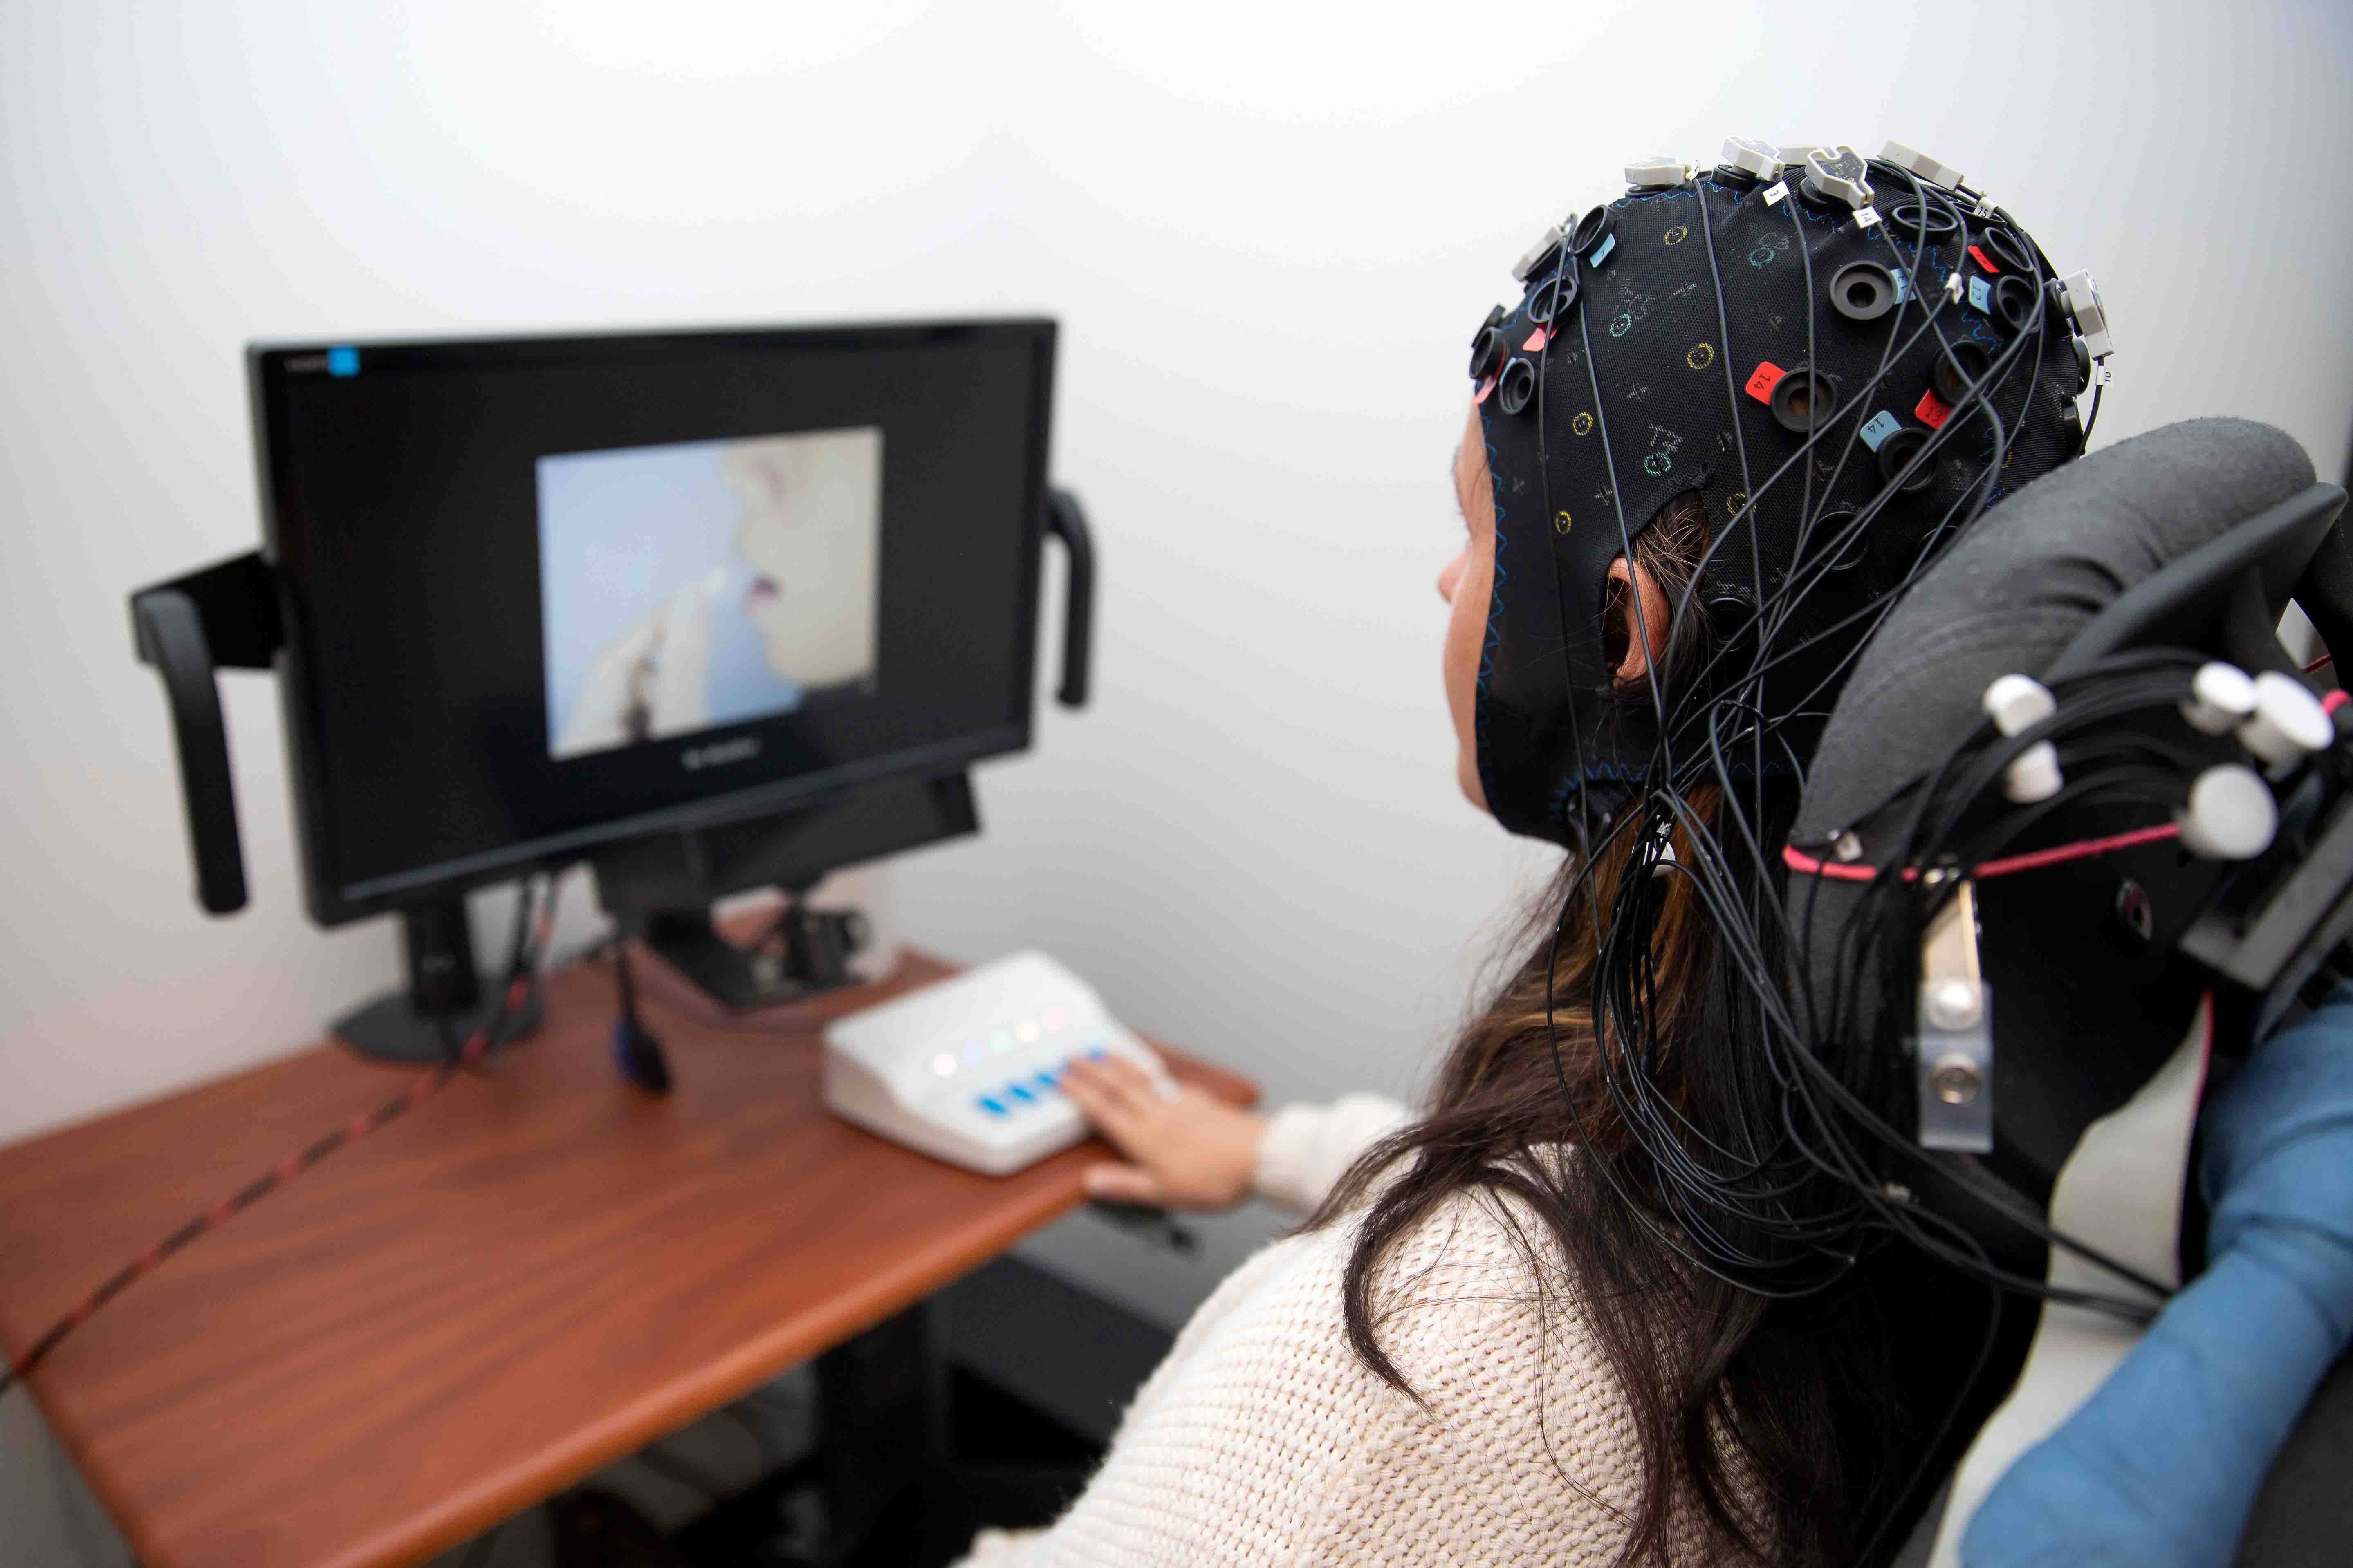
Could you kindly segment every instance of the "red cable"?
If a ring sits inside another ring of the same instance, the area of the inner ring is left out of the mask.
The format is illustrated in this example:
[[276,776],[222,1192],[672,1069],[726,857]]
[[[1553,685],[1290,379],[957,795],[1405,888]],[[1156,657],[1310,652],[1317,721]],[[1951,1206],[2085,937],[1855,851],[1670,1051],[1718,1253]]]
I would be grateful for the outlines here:
[[[278,1163],[269,1171],[152,1246],[93,1290],[40,1337],[15,1366],[0,1366],[0,1394],[29,1374],[69,1334],[123,1290],[171,1256],[339,1150],[377,1130],[434,1096],[459,1072],[475,1065],[489,1049],[493,1031],[520,1009],[530,990],[536,958],[512,975],[501,1005],[465,1044],[456,1057],[418,1076],[406,1089],[369,1112],[362,1113]],[[538,920],[532,952],[543,951],[554,899]]]
[[[2179,826],[2169,823],[1982,862],[1968,874],[1979,880],[2033,869],[2177,837]],[[1783,859],[1791,869],[1832,879],[1861,882],[1875,881],[1882,874],[1881,868],[1825,862],[1785,845]],[[1906,867],[1900,872],[1904,880],[1915,880],[1919,868]]]

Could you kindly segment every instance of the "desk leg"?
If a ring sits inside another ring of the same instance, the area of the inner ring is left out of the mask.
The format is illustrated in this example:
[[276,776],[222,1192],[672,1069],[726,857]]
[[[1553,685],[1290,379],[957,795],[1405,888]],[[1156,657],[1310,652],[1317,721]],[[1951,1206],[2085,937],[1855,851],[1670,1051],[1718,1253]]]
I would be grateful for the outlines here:
[[850,1563],[894,1503],[906,1497],[945,1458],[944,1374],[927,1302],[922,1302],[821,1355],[816,1364],[818,1411],[817,1456],[827,1515],[830,1563]]

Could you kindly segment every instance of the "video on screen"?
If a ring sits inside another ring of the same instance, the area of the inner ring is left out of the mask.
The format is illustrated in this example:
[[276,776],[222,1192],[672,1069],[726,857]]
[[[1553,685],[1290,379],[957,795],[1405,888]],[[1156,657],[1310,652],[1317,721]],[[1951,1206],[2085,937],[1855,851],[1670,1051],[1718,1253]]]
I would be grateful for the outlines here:
[[794,711],[813,689],[874,685],[882,432],[876,426],[543,456],[536,462],[549,756],[560,760]]

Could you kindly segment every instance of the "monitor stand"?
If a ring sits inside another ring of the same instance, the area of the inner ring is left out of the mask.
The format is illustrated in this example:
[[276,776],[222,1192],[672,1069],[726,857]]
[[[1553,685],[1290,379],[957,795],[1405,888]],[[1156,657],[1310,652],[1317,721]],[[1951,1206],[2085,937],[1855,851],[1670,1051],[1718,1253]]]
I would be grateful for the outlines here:
[[[475,968],[470,925],[462,895],[406,907],[400,911],[408,978],[407,988],[384,994],[334,1021],[330,1030],[345,1046],[362,1058],[393,1063],[434,1065],[451,1060],[476,1032],[494,1019],[503,997],[503,978],[494,976],[488,985]],[[535,984],[491,1044],[493,1049],[526,1036],[538,1026],[544,1008]]]
[[[747,819],[617,841],[591,852],[600,900],[620,931],[635,938],[715,1002],[733,1011],[794,1001],[848,980],[848,959],[867,942],[863,919],[852,911],[811,910],[802,898],[828,872],[977,832],[978,821],[968,775],[956,771],[935,776],[898,775],[867,783],[808,804]],[[783,889],[787,900],[765,934],[747,944],[731,942],[713,926],[711,906],[721,899],[763,888]]]
[[818,910],[807,907],[801,889],[786,889],[786,900],[767,931],[746,946],[731,942],[716,930],[710,910],[660,910],[649,913],[642,933],[646,947],[731,1011],[773,1005],[847,983],[849,960],[869,941],[864,917],[856,910]]

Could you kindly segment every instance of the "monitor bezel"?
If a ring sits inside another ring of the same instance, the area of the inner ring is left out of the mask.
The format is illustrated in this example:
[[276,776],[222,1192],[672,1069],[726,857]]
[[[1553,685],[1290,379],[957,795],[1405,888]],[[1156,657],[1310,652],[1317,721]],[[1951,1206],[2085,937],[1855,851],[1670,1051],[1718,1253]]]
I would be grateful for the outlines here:
[[[1029,747],[1035,719],[1037,641],[1057,325],[1050,317],[1008,317],[915,321],[734,327],[459,337],[275,341],[248,343],[246,357],[263,538],[261,554],[278,587],[284,639],[275,662],[306,905],[313,921],[330,927],[462,893],[473,888],[574,863],[601,845],[661,833],[691,831],[800,808],[878,779],[900,775],[938,776]],[[345,882],[333,866],[333,803],[326,784],[319,694],[308,670],[309,618],[297,584],[280,564],[290,544],[298,555],[316,540],[312,521],[300,508],[286,461],[286,360],[343,349],[447,354],[454,369],[526,357],[659,356],[721,348],[905,347],[976,342],[1027,343],[1034,361],[1017,608],[1013,721],[988,729],[794,778],[776,780],[358,882]]]

